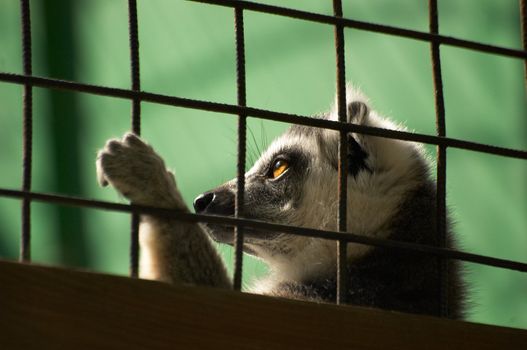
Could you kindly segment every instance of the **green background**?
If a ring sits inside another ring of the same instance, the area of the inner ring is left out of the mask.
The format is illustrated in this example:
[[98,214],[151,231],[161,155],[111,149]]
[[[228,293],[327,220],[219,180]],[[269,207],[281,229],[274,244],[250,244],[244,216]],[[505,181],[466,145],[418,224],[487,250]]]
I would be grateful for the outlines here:
[[[182,1],[152,0],[138,2],[142,89],[148,92],[236,104],[233,9]],[[327,110],[333,101],[335,82],[335,58],[332,26],[246,11],[247,101],[250,106],[305,115]],[[113,190],[98,188],[95,177],[94,156],[108,138],[121,136],[130,126],[130,101],[106,97],[34,88],[34,154],[32,190],[124,202]],[[32,1],[34,75],[123,88],[130,87],[127,4],[125,0],[55,1]],[[527,162],[455,149],[448,149],[448,201],[462,248],[466,251],[527,262]],[[527,149],[527,109],[521,60],[441,46],[448,136],[520,149]],[[429,47],[427,43],[346,28],[346,77],[370,96],[374,108],[417,132],[435,134],[435,116]],[[236,116],[142,103],[142,133],[175,171],[179,186],[188,205],[196,195],[235,176],[236,152]],[[117,274],[128,273],[129,215],[90,209],[77,209],[36,202],[32,204],[32,260],[53,265],[77,266]],[[520,48],[520,30],[517,0],[440,0],[440,33],[507,47]],[[527,275],[473,264],[467,264],[472,321],[527,328]],[[21,188],[22,142],[22,86],[0,82],[0,188]],[[427,1],[418,0],[344,0],[345,17],[424,31],[428,30]],[[0,71],[22,73],[19,3],[15,0],[0,1]],[[16,259],[19,254],[20,200],[0,198],[0,258]],[[288,125],[249,118],[249,161],[255,160],[260,149]],[[331,15],[330,0],[280,1],[260,1]],[[265,271],[265,267],[254,259],[245,256],[245,286]],[[232,250],[221,248],[228,264],[232,266]],[[432,157],[435,148],[427,147]]]

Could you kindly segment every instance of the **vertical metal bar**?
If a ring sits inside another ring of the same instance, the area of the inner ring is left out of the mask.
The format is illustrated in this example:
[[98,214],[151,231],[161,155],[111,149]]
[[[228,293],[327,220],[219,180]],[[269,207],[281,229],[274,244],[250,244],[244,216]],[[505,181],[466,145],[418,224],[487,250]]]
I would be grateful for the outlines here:
[[[338,171],[338,198],[339,202],[338,217],[338,230],[342,232],[347,231],[347,183],[348,173],[347,150],[347,135],[345,131],[340,131]],[[336,68],[338,116],[340,122],[346,122],[347,118],[345,63],[344,32],[344,27],[341,25],[335,25]],[[346,303],[348,286],[347,255],[347,245],[345,241],[337,241],[337,304],[341,304]],[[342,17],[342,5],[341,0],[333,0],[334,17]]]
[[[520,0],[519,2],[520,22],[521,26],[521,30],[522,44],[523,50],[527,51],[527,0]],[[524,86],[526,90],[525,92],[527,93],[527,59],[524,59]]]
[[[130,51],[131,75],[131,83],[133,91],[140,91],[139,47],[137,5],[136,0],[128,0],[129,16],[129,29]],[[130,273],[131,277],[138,277],[139,263],[139,214],[132,214],[131,219],[130,255]],[[132,101],[131,124],[133,133],[140,136],[141,116],[141,100],[136,96]]]
[[[436,230],[439,238],[439,247],[447,247],[446,223],[446,146],[437,146],[437,193],[436,208],[437,226]],[[444,102],[439,43],[435,41],[431,41],[431,58],[433,73],[436,119],[436,130],[437,136],[442,137],[446,136],[445,109]],[[448,317],[448,260],[440,257],[439,261],[440,285],[439,289],[440,311],[441,316]],[[429,0],[429,26],[431,34],[438,34],[439,30],[437,0]]]
[[[520,0],[519,4],[520,8],[520,18],[521,26],[522,42],[523,48],[526,52],[527,50],[527,4],[526,6],[527,1],[525,0]],[[527,59],[524,59],[524,82],[527,89]]]
[[[246,83],[245,60],[244,29],[243,10],[241,7],[235,7],[235,21],[237,80],[237,98],[239,106],[246,106]],[[235,202],[235,217],[243,217],[245,182],[246,141],[246,122],[247,116],[241,113],[238,117],[238,146],[237,175],[237,190]],[[243,252],[243,238],[244,228],[238,224],[235,228],[234,243],[235,256],[234,263],[234,269],[233,288],[241,291]]]
[[[24,84],[23,101],[23,168],[22,191],[30,191],[31,187],[32,169],[32,86],[27,83]],[[29,0],[20,0],[21,11],[22,43],[23,65],[23,73],[28,76],[32,75],[32,57],[31,28],[30,7]],[[25,197],[22,202],[22,227],[20,249],[20,261],[26,262],[31,260],[31,215],[30,204],[31,200]]]

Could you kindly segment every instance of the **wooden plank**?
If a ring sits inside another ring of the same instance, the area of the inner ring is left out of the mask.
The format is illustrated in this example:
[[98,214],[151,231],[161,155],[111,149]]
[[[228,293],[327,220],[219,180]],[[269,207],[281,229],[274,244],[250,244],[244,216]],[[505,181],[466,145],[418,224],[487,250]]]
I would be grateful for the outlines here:
[[0,349],[76,349],[80,348],[179,349],[339,349],[343,348],[368,349],[527,349],[527,331],[523,330],[492,326],[348,306],[338,306],[278,299],[230,291],[188,286],[172,286],[161,283],[100,274],[0,261]]

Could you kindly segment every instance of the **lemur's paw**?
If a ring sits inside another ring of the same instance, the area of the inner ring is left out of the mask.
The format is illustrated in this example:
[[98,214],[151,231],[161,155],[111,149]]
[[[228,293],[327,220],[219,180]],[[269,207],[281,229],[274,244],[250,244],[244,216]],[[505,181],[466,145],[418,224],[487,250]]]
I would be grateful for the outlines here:
[[103,186],[110,184],[120,193],[134,203],[139,204],[181,209],[186,208],[179,193],[176,188],[173,175],[165,169],[165,165],[160,156],[156,154],[154,150],[137,136],[131,133],[126,133],[122,139],[112,139],[108,141],[103,149],[99,151],[96,162],[98,182]]

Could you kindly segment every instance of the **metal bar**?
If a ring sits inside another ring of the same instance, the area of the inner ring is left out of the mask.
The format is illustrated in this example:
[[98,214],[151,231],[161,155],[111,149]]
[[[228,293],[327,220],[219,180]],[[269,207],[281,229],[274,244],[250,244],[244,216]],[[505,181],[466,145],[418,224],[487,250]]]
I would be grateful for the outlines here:
[[[347,148],[347,132],[342,130],[340,132],[338,153],[339,157],[338,162],[338,209],[337,226],[339,232],[347,232],[347,179],[348,175]],[[336,24],[334,29],[336,57],[336,79],[337,91],[338,119],[340,123],[347,123],[346,83],[345,70],[345,53],[344,30],[342,25]],[[347,245],[346,241],[338,240],[337,245],[337,304],[345,304],[347,299],[348,282],[347,259]],[[339,18],[343,17],[341,0],[333,0],[333,6],[334,16]]]
[[129,248],[130,254],[130,265],[129,269],[130,277],[135,278],[139,277],[139,230],[140,218],[138,214],[134,213],[131,215],[130,226],[130,244]]
[[240,225],[260,230],[273,231],[309,237],[331,240],[341,240],[351,243],[355,243],[412,252],[418,254],[425,254],[452,259],[460,260],[474,263],[527,273],[527,263],[497,258],[432,246],[385,239],[375,238],[356,234],[284,225],[249,219],[230,217],[185,213],[176,210],[139,205],[115,203],[69,196],[35,192],[30,192],[0,188],[0,196],[21,199],[29,199],[35,201],[108,210],[127,213],[141,213],[168,217],[187,222],[204,222],[231,226]]
[[[129,14],[129,29],[130,51],[131,77],[131,85],[133,91],[140,91],[140,74],[139,51],[138,24],[137,5],[136,0],[128,0]],[[141,129],[141,104],[140,106],[141,99],[137,96],[133,98],[132,107],[132,130],[135,134],[140,135]]]
[[[235,11],[235,30],[236,52],[237,91],[238,106],[246,107],[246,83],[245,60],[244,29],[243,9],[236,6]],[[246,147],[246,114],[240,113],[238,117],[237,171],[237,189],[235,201],[235,218],[243,217],[244,207],[245,177]],[[233,288],[236,290],[241,290],[242,278],[243,248],[243,239],[244,227],[241,225],[235,225],[234,248],[235,253],[234,262],[234,267]]]
[[[129,18],[129,34],[130,50],[131,84],[133,91],[140,91],[140,76],[139,53],[138,25],[137,6],[136,0],[128,0]],[[140,218],[135,212],[131,217],[130,248],[130,273],[131,277],[138,278],[139,264],[139,224]],[[141,99],[136,95],[132,100],[131,123],[133,133],[140,136],[141,118]]]
[[[242,267],[243,230],[245,226],[326,239],[338,240],[338,303],[345,302],[347,276],[346,271],[346,244],[352,242],[413,251],[417,253],[435,255],[442,258],[442,284],[441,288],[442,314],[447,315],[448,307],[446,293],[448,286],[445,257],[526,272],[527,264],[446,249],[446,146],[518,158],[527,159],[527,151],[509,149],[445,137],[445,115],[439,49],[440,44],[453,46],[517,58],[525,59],[525,71],[527,83],[527,51],[505,48],[438,35],[437,0],[429,0],[430,22],[430,33],[426,33],[342,18],[342,5],[340,0],[334,0],[334,17],[245,1],[221,0],[190,0],[198,2],[234,7],[237,57],[237,80],[238,102],[236,106],[148,93],[140,91],[138,24],[136,0],[129,0],[129,19],[132,90],[117,89],[44,78],[32,77],[31,54],[31,33],[29,0],[21,0],[24,75],[0,73],[0,81],[24,84],[24,139],[23,182],[22,191],[0,189],[0,195],[22,199],[22,220],[21,261],[30,261],[30,202],[34,200],[121,211],[132,213],[131,252],[131,275],[136,278],[138,271],[138,223],[139,213],[152,213],[174,217],[184,221],[225,223],[235,226],[235,258],[234,289],[241,289]],[[100,94],[132,100],[132,131],[140,135],[140,105],[142,100],[165,104],[234,114],[238,114],[238,142],[237,187],[235,218],[217,217],[176,212],[171,210],[144,206],[118,204],[64,196],[31,192],[32,134],[32,86],[39,86]],[[339,199],[338,232],[327,231],[288,226],[243,219],[246,147],[246,119],[248,115],[267,119],[326,128],[340,131],[339,158]],[[438,145],[437,202],[437,230],[441,237],[441,247],[435,247],[360,236],[350,233],[342,234],[346,231],[347,167],[347,132],[356,132],[385,137],[429,143]],[[295,115],[246,107],[246,91],[243,13],[244,9],[280,15],[334,25],[337,63],[337,87],[339,122],[324,121]],[[400,36],[430,42],[435,88],[437,137],[347,124],[344,52],[344,27]],[[525,0],[520,0],[524,50],[527,46],[525,35]]]
[[331,16],[282,7],[239,0],[188,0],[193,2],[210,4],[228,7],[240,7],[246,10],[283,16],[292,18],[321,23],[335,25],[341,25],[345,27],[403,37],[422,41],[435,42],[446,45],[472,50],[523,59],[527,58],[527,51],[501,47],[497,46],[440,35],[373,23],[343,18],[339,18]]
[[[522,42],[523,50],[527,52],[527,4],[526,6],[527,1],[525,0],[520,0],[519,4],[520,8],[520,14],[521,30]],[[525,85],[527,88],[527,58],[524,58],[524,79]]]
[[[437,166],[436,191],[436,230],[438,237],[438,245],[443,248],[447,247],[446,218],[446,145],[439,145],[436,152]],[[436,118],[436,130],[438,138],[446,136],[445,110],[441,66],[439,43],[435,42],[431,42],[431,57],[433,76]],[[440,314],[444,317],[448,317],[448,287],[449,283],[448,276],[448,260],[440,258],[438,262],[439,266],[440,283],[439,290]],[[438,13],[437,0],[429,0],[429,28],[431,33],[438,34],[439,30]]]
[[[22,191],[30,191],[31,187],[32,173],[32,131],[33,127],[32,86],[30,83],[25,83],[23,95],[23,168]],[[21,11],[22,41],[23,71],[25,75],[32,76],[32,55],[31,32],[31,21],[29,0],[20,0]],[[20,249],[20,261],[27,262],[31,260],[31,209],[30,207],[31,199],[25,197],[22,202],[22,225]]]
[[520,159],[527,159],[527,151],[496,146],[452,138],[379,128],[368,126],[343,123],[287,113],[271,111],[262,109],[191,99],[139,91],[93,85],[55,79],[0,72],[0,81],[22,84],[29,84],[34,86],[76,91],[112,97],[128,99],[138,98],[143,101],[161,104],[236,115],[242,114],[263,119],[309,126],[334,130],[338,130],[388,138],[437,145],[444,145],[452,148],[456,148]]

